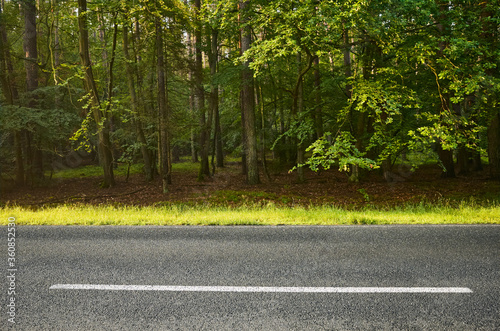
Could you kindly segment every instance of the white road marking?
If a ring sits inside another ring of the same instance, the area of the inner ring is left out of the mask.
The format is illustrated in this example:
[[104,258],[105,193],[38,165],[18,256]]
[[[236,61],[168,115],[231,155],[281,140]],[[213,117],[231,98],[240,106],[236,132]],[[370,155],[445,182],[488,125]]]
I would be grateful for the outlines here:
[[251,286],[173,286],[151,285],[111,285],[89,284],[55,284],[49,288],[53,290],[94,290],[117,291],[157,291],[180,292],[240,292],[263,293],[473,293],[472,289],[459,287],[273,287]]

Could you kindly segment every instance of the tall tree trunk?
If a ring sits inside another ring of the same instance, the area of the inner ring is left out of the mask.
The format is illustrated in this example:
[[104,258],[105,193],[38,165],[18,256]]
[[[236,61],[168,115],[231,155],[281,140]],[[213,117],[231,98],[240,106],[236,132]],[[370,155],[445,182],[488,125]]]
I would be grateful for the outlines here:
[[194,8],[196,15],[196,25],[194,34],[195,36],[195,68],[194,72],[195,84],[194,106],[199,115],[200,135],[200,144],[199,148],[200,152],[200,168],[198,178],[198,180],[203,180],[205,176],[210,176],[209,159],[209,143],[210,139],[209,128],[210,123],[207,123],[205,104],[205,93],[203,85],[203,65],[202,42],[202,23],[200,18],[201,0],[194,0]]
[[[218,112],[219,104],[219,95],[218,84],[214,83],[213,78],[217,74],[218,60],[218,29],[211,29],[211,33],[207,37],[207,42],[210,46],[208,55],[209,61],[210,75],[212,79],[210,83],[210,93],[208,110],[205,124],[202,130],[202,135],[206,137],[206,141],[202,146],[201,157],[202,155],[202,171],[200,171],[200,180],[202,175],[206,175],[204,167],[205,161],[204,163],[203,159],[209,160],[210,140],[214,115]],[[214,157],[216,145],[215,141],[217,138],[217,132],[214,135],[212,160],[213,172],[215,172]],[[210,175],[210,169],[208,169],[208,175]]]
[[245,125],[245,116],[244,112],[245,110],[242,104],[243,104],[243,91],[244,90],[240,89],[239,98],[240,113],[242,129],[242,150],[241,155],[242,163],[241,172],[246,178],[248,174],[247,167],[247,141]]
[[[136,18],[132,28],[132,47],[135,66],[133,68],[133,73],[136,78],[138,95],[145,95],[143,83],[146,80],[143,74],[140,70],[140,66],[142,63],[142,58],[138,49],[137,45],[141,43],[141,32],[139,19]],[[155,106],[154,102],[144,102],[144,98],[138,97],[136,101],[139,111],[139,121],[141,122],[145,119],[155,117]],[[146,148],[145,152],[148,154],[150,169],[145,171],[146,174],[150,173],[152,179],[154,178],[157,168],[157,163],[154,161],[156,157],[155,154]],[[142,135],[144,135],[144,140],[147,144],[145,127],[140,126],[141,130],[143,131]],[[154,75],[150,75],[153,77],[153,85],[156,81]],[[152,89],[148,89],[149,93],[154,94]],[[154,101],[154,97],[150,99]],[[141,137],[138,141],[142,141]],[[141,151],[141,153],[145,151]]]
[[[439,141],[437,149],[439,158],[443,167],[443,171],[441,174],[441,178],[452,178],[456,177],[452,150],[443,150],[442,145]],[[440,37],[444,37],[446,33],[444,23],[446,19],[446,13],[448,10],[448,5],[436,0],[436,3],[440,4],[440,12],[439,19],[436,26],[439,32]],[[443,111],[450,111],[449,100],[449,96],[439,91],[441,102],[438,106],[438,111],[441,115]],[[439,50],[437,54],[439,58],[444,57],[444,51],[448,46],[447,41],[439,41]]]
[[90,101],[95,122],[98,128],[98,145],[99,154],[104,173],[104,179],[101,186],[106,187],[114,186],[115,182],[113,170],[113,161],[110,137],[109,134],[109,124],[105,113],[102,112],[96,83],[94,79],[90,57],[88,31],[86,19],[87,9],[87,4],[86,0],[78,0],[78,13],[79,33],[80,37],[79,42],[79,50],[84,72],[84,82],[85,88],[90,97]]
[[[0,10],[0,82],[2,86],[2,92],[8,105],[14,105],[16,101],[19,97],[17,88],[14,79],[13,67],[11,63],[7,32],[4,20],[4,16],[1,5]],[[22,149],[22,145],[21,132],[16,129],[13,133],[14,150],[15,160],[15,179],[16,185],[21,186],[25,185],[25,178],[24,163]]]
[[[292,96],[293,102],[291,110],[291,115],[292,121],[298,122],[303,111],[304,106],[303,85],[303,79],[305,75],[311,68],[315,58],[306,47],[305,49],[308,60],[306,66],[302,68],[302,57],[301,52],[298,52],[296,56],[297,70],[297,77],[294,88],[292,92]],[[302,183],[305,179],[304,174],[304,170],[302,166],[305,162],[305,141],[301,138],[293,138],[293,145],[295,145],[296,151],[296,162],[298,166],[297,173],[298,171],[298,181]]]
[[[489,168],[490,175],[493,179],[500,180],[500,108],[498,105],[498,100],[493,100],[494,96],[490,96],[490,100],[487,101],[491,106],[491,116],[487,131]],[[493,14],[490,7],[492,5],[490,0],[481,1],[482,10],[481,14],[482,28],[481,38],[489,48],[490,54],[495,54],[495,52],[498,48],[498,26],[493,19]],[[498,79],[500,71],[497,66],[486,70],[487,75],[491,76]],[[490,63],[495,63],[495,59],[491,57],[485,60]]]
[[[195,126],[196,118],[195,99],[196,89],[194,85],[194,67],[191,71],[190,69],[188,75],[189,82],[191,82],[190,92],[189,99],[189,116],[191,120],[190,133],[191,162],[195,163],[199,162],[198,157],[197,142],[200,139],[196,137],[196,133]],[[195,62],[195,45],[192,34],[188,32],[187,34],[188,46],[187,44],[188,53],[188,57],[191,61]]]
[[[211,100],[212,115],[215,121],[214,134],[214,146],[216,157],[216,163],[217,167],[224,167],[224,159],[222,143],[222,132],[220,122],[219,97],[219,88],[218,84],[212,84],[211,91]],[[212,33],[211,46],[211,53],[210,68],[212,78],[218,71],[218,63],[219,59],[218,46],[219,48],[218,30],[213,29]]]
[[[26,86],[26,89],[28,93],[34,92],[38,87],[38,63],[37,40],[36,20],[37,14],[36,4],[35,0],[28,0],[23,2],[23,6],[25,23],[24,41],[23,46],[25,54]],[[39,140],[36,137],[36,133],[33,133],[26,131],[25,134],[28,140],[33,142],[30,149],[27,151],[28,155],[28,180],[34,183],[38,182],[43,179],[43,158]],[[29,95],[29,106],[32,108],[36,107],[35,95]]]
[[23,46],[25,54],[25,62],[27,92],[32,92],[38,88],[38,67],[37,60],[38,62],[37,44],[36,17],[37,13],[35,0],[27,0],[23,2],[24,6],[23,6],[25,22],[24,42]]
[[[198,157],[197,147],[196,145],[199,140],[196,136],[195,127],[196,119],[195,100],[194,74],[195,69],[194,67],[188,71],[188,79],[191,84],[190,88],[189,99],[189,107],[190,129],[190,142],[191,162],[195,163],[199,162]],[[186,36],[187,43],[186,47],[187,51],[187,56],[190,62],[195,62],[195,43],[193,39],[194,38],[193,34],[189,31],[187,31]],[[188,1],[184,0],[184,5],[188,7]]]
[[[111,111],[112,99],[113,95],[114,79],[113,72],[116,55],[117,38],[118,32],[117,15],[117,11],[113,15],[113,32],[112,43],[111,56],[107,65],[107,69],[108,73],[107,78],[106,95],[107,101],[105,109],[105,114],[109,114],[109,125],[110,131],[112,134],[115,130],[115,117]],[[113,164],[116,169],[118,166],[117,161],[119,157],[119,153],[114,143],[111,146],[114,163]],[[106,55],[107,58],[107,52]]]
[[[61,52],[59,32],[59,20],[57,4],[57,0],[51,0],[51,10],[54,16],[53,20],[53,37],[54,39],[53,44],[49,45],[53,54],[51,54],[52,67],[54,84],[58,86],[59,80],[59,74],[58,70],[60,65],[61,60],[60,56]],[[55,99],[56,107],[58,106],[59,102],[57,90],[56,91],[56,95]]]
[[2,8],[0,5],[0,81],[2,88],[2,92],[6,101],[8,105],[13,105],[16,99],[18,98],[16,86],[12,80],[12,76],[8,69],[12,69],[12,66],[10,62],[10,53],[7,34]]
[[[244,126],[245,138],[245,155],[246,157],[247,183],[252,185],[260,183],[260,179],[258,167],[257,138],[256,140],[255,120],[253,74],[249,66],[250,62],[246,61],[243,69],[241,73],[241,103]],[[243,0],[239,2],[241,30],[241,52],[242,54],[249,50],[251,45],[251,30],[250,26],[246,25],[247,21],[247,16],[249,12],[249,0]]]
[[271,178],[268,170],[266,156],[266,138],[265,131],[266,125],[265,127],[264,104],[264,100],[263,95],[262,88],[263,87],[259,86],[257,87],[258,91],[258,98],[255,99],[258,103],[258,109],[260,110],[261,120],[260,136],[261,146],[261,152],[262,166],[263,172],[268,182],[271,181]]
[[[470,160],[471,154],[468,148],[464,144],[460,144],[457,149],[456,158],[456,167],[455,165],[456,174],[461,176],[465,176],[470,174]],[[457,117],[462,116],[466,111],[463,107],[461,103],[452,103],[452,107],[453,111]]]
[[136,131],[137,139],[140,144],[141,153],[143,158],[146,181],[151,181],[153,178],[150,156],[147,147],[147,141],[144,134],[143,125],[140,114],[140,110],[137,99],[136,90],[134,82],[134,76],[133,69],[131,65],[132,60],[129,54],[128,26],[124,24],[123,33],[123,50],[125,58],[126,73],[129,92],[131,100],[131,106],[134,116],[134,123]]
[[[214,83],[213,78],[216,74],[218,70],[218,30],[213,28],[211,32],[210,45],[209,64],[211,76],[212,77],[211,86],[209,106],[209,110],[207,122],[207,133],[210,138],[211,129],[214,117],[218,118],[219,108],[219,88],[218,84]],[[214,137],[213,148],[215,152],[217,149],[217,141],[218,137],[217,126],[214,131]],[[205,147],[208,151],[209,144],[207,143]],[[220,122],[219,125],[220,128]]]
[[[97,17],[99,25],[99,34],[98,34],[100,42],[100,46],[102,49],[101,58],[102,56],[102,67],[104,72],[108,72],[108,56],[106,30],[106,25],[110,23],[104,19],[104,7],[100,7],[97,13]],[[102,85],[102,100],[106,100],[108,97],[108,92],[107,87],[109,83],[107,75],[103,77],[104,81]]]
[[159,164],[160,176],[162,179],[162,183],[163,193],[168,193],[168,187],[171,182],[171,172],[170,145],[168,129],[169,124],[168,121],[168,112],[165,67],[165,63],[163,49],[163,31],[162,22],[160,18],[156,16],[155,20],[157,67],[157,81],[158,95],[157,99],[158,103],[159,133]]

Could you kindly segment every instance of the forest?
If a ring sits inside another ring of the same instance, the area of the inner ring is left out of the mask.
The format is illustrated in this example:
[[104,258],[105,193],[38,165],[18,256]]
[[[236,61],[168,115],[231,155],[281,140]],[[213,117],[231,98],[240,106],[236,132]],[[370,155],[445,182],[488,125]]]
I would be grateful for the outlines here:
[[333,171],[341,174],[349,186],[372,179],[386,183],[402,181],[401,165],[411,173],[430,165],[439,170],[435,178],[473,178],[479,173],[494,181],[500,180],[500,5],[499,1],[439,0],[269,0],[91,0],[1,0],[0,19],[0,170],[3,194],[22,187],[31,189],[48,186],[58,172],[87,165],[98,165],[100,190],[117,186],[117,166],[138,169],[143,183],[157,183],[162,194],[172,193],[172,185],[184,181],[171,167],[182,160],[196,165],[190,176],[196,183],[209,181],[233,160],[247,183],[258,188],[260,183],[271,183],[279,170],[298,183],[307,182],[308,176]]

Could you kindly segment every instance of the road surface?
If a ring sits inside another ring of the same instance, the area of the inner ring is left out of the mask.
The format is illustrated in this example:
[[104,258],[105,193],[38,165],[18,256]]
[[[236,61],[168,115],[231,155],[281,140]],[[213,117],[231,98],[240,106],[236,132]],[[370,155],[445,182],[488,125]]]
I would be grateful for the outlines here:
[[[9,322],[8,297],[3,296],[2,327],[15,330],[362,330],[500,330],[500,226],[347,226],[325,227],[51,227],[16,226],[15,324]],[[4,278],[1,292],[6,294],[11,280]],[[7,239],[7,227],[2,227],[2,238]],[[7,260],[7,247],[4,243],[4,255]]]

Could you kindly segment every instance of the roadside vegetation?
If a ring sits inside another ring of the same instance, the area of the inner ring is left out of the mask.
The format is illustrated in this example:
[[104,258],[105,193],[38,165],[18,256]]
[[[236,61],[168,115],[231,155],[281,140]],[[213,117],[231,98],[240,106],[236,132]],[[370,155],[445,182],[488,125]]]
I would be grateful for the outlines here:
[[[409,224],[500,224],[500,183],[486,179],[431,180],[440,169],[423,169],[403,183],[367,182],[357,184],[349,183],[346,177],[334,170],[325,171],[319,174],[310,172],[306,183],[295,183],[292,179],[294,174],[276,173],[272,181],[255,186],[246,185],[235,159],[233,165],[229,164],[209,181],[195,181],[197,165],[185,160],[173,165],[174,174],[183,179],[172,186],[176,191],[168,195],[162,195],[160,182],[152,182],[136,190],[136,183],[142,181],[141,165],[134,165],[129,170],[126,164],[118,167],[116,173],[121,174],[118,181],[124,186],[127,173],[130,180],[130,185],[106,190],[98,189],[99,167],[89,166],[63,170],[53,175],[52,184],[43,189],[12,192],[0,198],[0,225],[6,225],[9,217],[15,217],[17,225],[238,225],[346,225]],[[91,192],[90,187],[94,187],[95,197]]]
[[192,206],[179,204],[157,207],[153,206],[145,207],[125,206],[121,207],[107,206],[72,205],[62,205],[54,207],[44,207],[36,210],[22,207],[8,207],[0,210],[1,225],[6,225],[9,217],[15,217],[18,225],[333,225],[376,224],[500,224],[500,205],[480,206],[472,203],[462,203],[456,206],[450,203],[435,205],[418,204],[386,209],[381,209],[374,207],[368,207],[358,210],[349,210],[332,206],[292,207],[277,206],[271,203],[264,206],[255,205],[232,207],[212,205],[206,206]]

